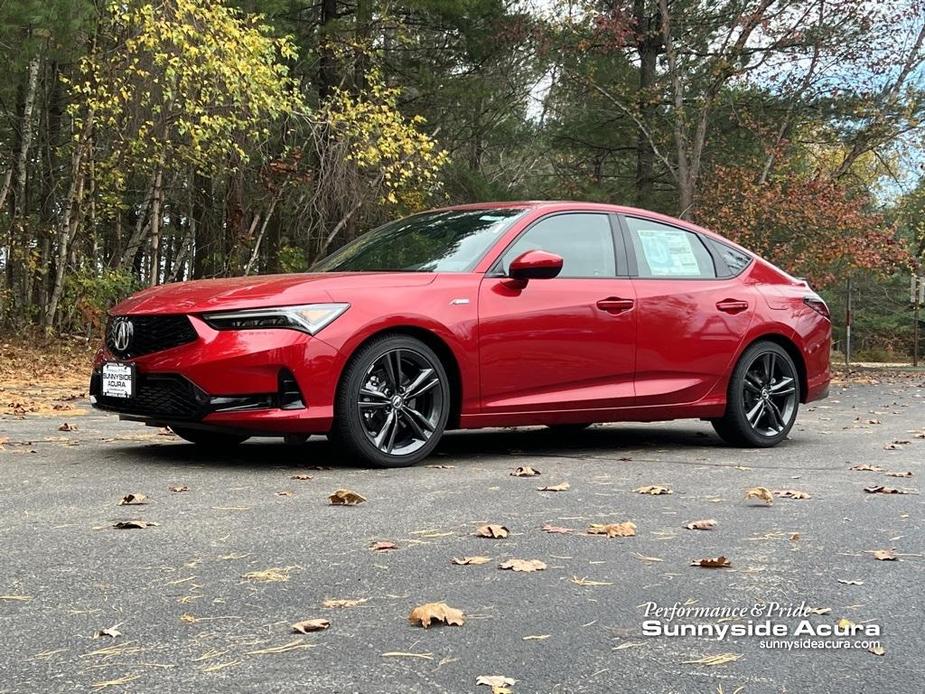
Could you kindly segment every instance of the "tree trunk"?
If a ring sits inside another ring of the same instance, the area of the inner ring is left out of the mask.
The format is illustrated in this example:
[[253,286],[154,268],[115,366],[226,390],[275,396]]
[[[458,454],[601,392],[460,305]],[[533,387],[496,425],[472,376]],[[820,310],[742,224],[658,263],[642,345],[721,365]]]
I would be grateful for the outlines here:
[[[651,133],[657,107],[654,90],[657,74],[657,60],[661,50],[662,42],[658,28],[658,18],[650,16],[646,0],[634,0],[634,14],[637,36],[637,50],[640,61],[637,106],[640,120]],[[654,163],[655,157],[648,138],[641,127],[637,133],[636,152],[636,176],[635,181],[636,193],[635,200],[638,207],[648,207],[652,199],[654,187]]]
[[320,18],[321,36],[318,82],[318,90],[319,98],[323,100],[332,94],[338,83],[337,78],[336,59],[333,46],[334,40],[333,32],[334,24],[337,18],[337,0],[321,0],[321,14]]
[[158,284],[160,273],[160,249],[162,218],[162,199],[163,167],[159,164],[155,175],[151,208],[151,221],[149,271],[148,282],[150,287]]

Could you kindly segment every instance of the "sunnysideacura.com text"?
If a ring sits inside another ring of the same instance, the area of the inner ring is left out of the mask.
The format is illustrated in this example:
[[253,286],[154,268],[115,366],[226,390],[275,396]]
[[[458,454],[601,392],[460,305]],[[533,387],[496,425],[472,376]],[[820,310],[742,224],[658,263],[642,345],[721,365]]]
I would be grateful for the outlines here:
[[789,650],[814,650],[860,649],[876,652],[882,650],[880,639],[882,631],[880,624],[869,621],[856,623],[844,618],[832,621],[828,609],[813,608],[802,602],[798,604],[784,604],[775,602],[761,603],[738,607],[708,607],[676,602],[668,606],[649,601],[639,606],[643,613],[642,636],[679,638],[692,636],[723,641],[729,638],[759,638],[759,648]]

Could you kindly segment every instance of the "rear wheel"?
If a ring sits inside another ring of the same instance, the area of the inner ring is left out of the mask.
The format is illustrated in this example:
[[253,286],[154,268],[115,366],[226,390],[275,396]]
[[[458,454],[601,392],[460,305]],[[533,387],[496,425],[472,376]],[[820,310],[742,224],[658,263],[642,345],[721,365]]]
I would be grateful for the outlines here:
[[439,357],[425,344],[417,339],[401,335],[387,335],[370,342],[358,351],[345,369],[337,395],[333,428],[329,438],[336,444],[342,445],[353,456],[378,467],[403,467],[413,465],[428,456],[439,442],[445,429],[450,409],[450,393],[447,375]]
[[726,413],[722,418],[711,420],[715,430],[728,444],[747,447],[770,447],[776,445],[786,438],[795,421],[799,404],[799,380],[796,367],[788,352],[775,343],[762,341],[748,348],[735,367],[728,389]]
[[242,435],[238,435],[191,428],[170,426],[170,429],[180,437],[187,441],[198,445],[223,448],[237,445],[247,440],[250,436]]

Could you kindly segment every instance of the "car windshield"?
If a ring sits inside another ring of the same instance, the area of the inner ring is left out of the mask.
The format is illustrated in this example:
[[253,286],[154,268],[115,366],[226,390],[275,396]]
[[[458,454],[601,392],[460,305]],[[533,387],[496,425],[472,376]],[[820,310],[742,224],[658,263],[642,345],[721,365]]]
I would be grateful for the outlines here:
[[451,210],[423,213],[389,223],[363,235],[317,263],[310,270],[318,272],[367,271],[469,272],[484,254],[525,210],[521,209],[482,209],[478,210]]

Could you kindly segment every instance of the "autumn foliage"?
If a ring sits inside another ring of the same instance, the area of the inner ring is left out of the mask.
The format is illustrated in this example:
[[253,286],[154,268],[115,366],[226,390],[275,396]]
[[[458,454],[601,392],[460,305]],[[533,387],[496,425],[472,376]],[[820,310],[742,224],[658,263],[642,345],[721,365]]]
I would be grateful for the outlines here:
[[792,172],[783,173],[763,183],[757,181],[753,169],[717,166],[707,181],[696,211],[697,221],[752,250],[796,275],[805,277],[818,287],[830,286],[852,268],[885,273],[911,264],[911,254],[882,215],[872,210],[870,198],[864,194],[853,194],[844,186],[823,176],[807,176]]

